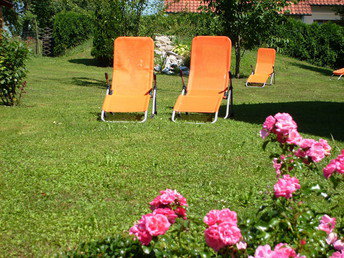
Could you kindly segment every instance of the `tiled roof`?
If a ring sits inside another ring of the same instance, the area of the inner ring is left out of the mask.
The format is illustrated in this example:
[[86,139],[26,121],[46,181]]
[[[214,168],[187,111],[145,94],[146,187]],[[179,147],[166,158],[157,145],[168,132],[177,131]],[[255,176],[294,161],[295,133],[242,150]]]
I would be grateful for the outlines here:
[[344,0],[308,0],[310,5],[344,5]]
[[165,0],[166,12],[172,13],[181,12],[202,12],[199,9],[200,6],[204,6],[208,5],[201,0]]
[[[292,4],[284,9],[284,11],[291,15],[312,15],[311,6],[314,5],[324,5],[329,6],[344,5],[344,0],[302,0],[296,4]],[[165,0],[166,12],[172,13],[181,12],[200,12],[199,7],[207,5],[201,0]]]
[[286,7],[285,7],[283,11],[288,14],[293,15],[311,15],[312,13],[310,3],[309,5],[308,1],[300,1],[299,3],[295,4],[291,4],[290,6]]
[[303,0],[296,4],[292,4],[284,9],[284,11],[291,15],[312,15],[311,6],[315,5],[324,6],[334,6],[343,5],[344,7],[344,0]]

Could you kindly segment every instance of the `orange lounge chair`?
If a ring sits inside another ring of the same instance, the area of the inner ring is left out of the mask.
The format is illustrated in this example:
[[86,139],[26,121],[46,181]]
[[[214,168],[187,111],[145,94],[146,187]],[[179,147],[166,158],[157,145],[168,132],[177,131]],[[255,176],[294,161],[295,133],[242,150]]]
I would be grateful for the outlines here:
[[[126,121],[106,121],[105,118],[108,112],[114,113],[139,112],[144,112],[144,119],[140,122],[145,122],[147,118],[150,98],[153,97],[152,118],[156,112],[156,78],[153,72],[154,60],[154,43],[152,39],[148,37],[118,37],[114,43],[114,60],[112,82],[111,87],[108,81],[108,76],[106,76],[108,87],[102,108],[101,119],[106,122],[128,122]],[[154,80],[154,86],[152,87],[153,78]]]
[[[182,76],[183,88],[181,95],[179,96],[173,109],[172,117],[172,121],[175,122],[176,113],[186,112],[207,113],[215,113],[215,117],[212,123],[217,122],[219,108],[223,98],[227,98],[227,108],[225,118],[227,118],[233,102],[232,91],[233,90],[230,71],[231,49],[231,41],[228,37],[220,36],[199,36],[194,38],[192,42],[191,63],[189,80],[187,88],[185,84]],[[227,87],[230,80],[230,88]]]
[[333,71],[332,77],[334,75],[335,75],[339,76],[338,80],[341,79],[341,78],[344,74],[344,68],[341,69],[340,69]]
[[268,78],[270,77],[270,83],[267,85],[273,85],[271,84],[275,81],[275,77],[274,66],[276,53],[275,49],[269,48],[260,48],[259,50],[258,48],[257,61],[256,68],[249,77],[246,83],[247,88],[248,87],[264,87],[267,83]]

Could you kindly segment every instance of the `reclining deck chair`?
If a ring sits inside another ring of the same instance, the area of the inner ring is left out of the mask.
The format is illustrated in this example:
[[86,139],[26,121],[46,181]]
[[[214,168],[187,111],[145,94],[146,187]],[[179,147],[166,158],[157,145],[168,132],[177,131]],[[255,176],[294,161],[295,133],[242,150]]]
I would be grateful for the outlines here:
[[[268,78],[270,77],[270,83],[267,85],[273,85],[271,84],[275,81],[275,77],[274,66],[276,53],[275,49],[269,48],[260,48],[259,50],[258,48],[257,61],[255,71],[252,71],[252,73],[249,77],[246,83],[247,88],[248,87],[264,87],[267,83]],[[258,86],[252,86],[256,84],[258,84]]]
[[[106,121],[105,118],[107,112],[119,113],[138,112],[144,112],[144,118],[141,122],[145,122],[147,118],[150,98],[153,97],[152,118],[156,112],[156,78],[154,73],[153,75],[154,57],[154,44],[152,39],[148,37],[118,37],[114,43],[114,60],[112,82],[111,87],[108,81],[108,76],[106,76],[108,87],[102,108],[101,119],[106,122],[129,122],[127,121]],[[152,87],[153,77],[154,79],[154,86]]]
[[341,79],[341,78],[344,74],[344,68],[341,69],[340,69],[333,71],[332,77],[334,75],[335,75],[339,76],[338,80]]
[[[223,98],[227,98],[227,106],[225,118],[228,118],[230,110],[232,112],[232,84],[230,71],[231,49],[231,41],[228,37],[220,36],[198,36],[193,39],[192,45],[190,75],[189,77],[188,86],[186,87],[181,73],[183,87],[181,95],[179,96],[173,109],[172,117],[172,121],[175,122],[176,113],[186,112],[205,113],[215,113],[215,117],[212,123],[216,123],[218,116],[218,112]],[[228,84],[230,81],[230,86],[228,89]]]

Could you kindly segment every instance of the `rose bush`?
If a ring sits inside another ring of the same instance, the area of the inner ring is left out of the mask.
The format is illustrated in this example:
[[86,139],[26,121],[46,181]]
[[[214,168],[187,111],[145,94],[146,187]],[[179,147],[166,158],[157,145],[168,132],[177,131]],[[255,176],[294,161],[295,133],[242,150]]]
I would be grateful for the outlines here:
[[[319,198],[331,204],[336,193],[325,192],[322,182],[327,178],[333,179],[333,189],[329,189],[330,183],[326,191],[334,191],[342,179],[344,160],[344,150],[322,170],[317,167],[319,162],[329,156],[332,149],[326,140],[321,139],[317,141],[303,137],[297,130],[297,124],[289,114],[279,113],[275,115],[267,117],[260,134],[265,140],[262,148],[266,149],[268,143],[277,144],[278,152],[270,156],[272,160],[272,168],[276,173],[276,183],[267,190],[263,198],[262,205],[256,213],[252,214],[247,218],[239,218],[236,212],[227,208],[220,210],[212,210],[205,214],[202,222],[197,217],[193,217],[187,214],[187,199],[175,190],[167,189],[163,191],[149,203],[151,212],[142,216],[140,220],[128,230],[134,241],[121,241],[116,238],[115,244],[110,246],[122,247],[122,252],[115,250],[110,254],[125,256],[176,257],[184,256],[193,257],[208,257],[216,255],[226,257],[281,258],[321,257],[344,258],[344,246],[343,229],[339,228],[341,221],[331,215],[331,211],[336,208],[336,204],[329,210],[329,214],[320,214],[309,205],[313,198]],[[314,177],[314,185],[303,184],[303,178],[308,176]],[[200,235],[203,230],[204,241],[200,242],[196,235]]]

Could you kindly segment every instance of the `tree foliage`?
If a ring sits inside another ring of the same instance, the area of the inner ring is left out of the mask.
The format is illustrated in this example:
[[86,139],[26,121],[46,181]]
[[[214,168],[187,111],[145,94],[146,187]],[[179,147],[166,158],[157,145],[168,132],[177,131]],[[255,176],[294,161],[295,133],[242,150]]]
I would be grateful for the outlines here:
[[253,0],[249,1],[243,0],[205,0],[209,5],[207,10],[217,16],[219,16],[222,24],[222,30],[224,34],[230,37],[234,46],[236,59],[235,75],[239,77],[240,67],[240,61],[244,51],[244,49],[248,49],[258,45],[270,35],[276,25],[282,17],[281,12],[285,6],[289,5],[292,1],[288,0],[282,0],[278,1],[274,0]]
[[94,33],[94,37],[92,55],[100,61],[104,65],[109,65],[112,63],[113,55],[113,43],[114,39],[120,36],[137,36],[139,33],[139,27],[142,13],[146,5],[146,0],[119,0],[115,1],[111,0],[100,0],[95,2]]

